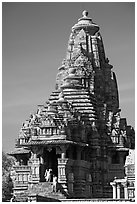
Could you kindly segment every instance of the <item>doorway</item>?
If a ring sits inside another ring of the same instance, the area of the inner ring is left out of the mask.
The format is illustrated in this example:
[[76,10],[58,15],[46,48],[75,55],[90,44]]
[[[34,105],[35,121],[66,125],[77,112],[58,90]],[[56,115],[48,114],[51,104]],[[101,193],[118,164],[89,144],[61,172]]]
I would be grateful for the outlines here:
[[44,162],[45,163],[41,164],[40,169],[40,179],[41,181],[45,181],[45,177],[44,176],[46,169],[52,169],[52,175],[51,180],[52,182],[53,174],[58,177],[58,158],[60,158],[60,154],[56,154],[56,148],[51,147],[53,148],[50,149],[44,148],[43,154],[43,158]]

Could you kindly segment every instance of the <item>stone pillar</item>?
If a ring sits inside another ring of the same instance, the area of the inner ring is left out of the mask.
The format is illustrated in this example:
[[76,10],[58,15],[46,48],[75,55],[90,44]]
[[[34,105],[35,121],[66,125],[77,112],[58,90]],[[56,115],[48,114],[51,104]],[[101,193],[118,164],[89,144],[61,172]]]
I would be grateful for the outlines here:
[[58,158],[58,183],[62,186],[63,190],[67,193],[65,194],[68,194],[69,189],[72,194],[73,188],[73,182],[71,179],[70,184],[69,186],[68,182],[69,184],[68,177],[69,173],[70,173],[72,168],[73,160],[67,158],[61,159],[63,158]]
[[127,182],[123,184],[124,188],[124,198],[127,199],[128,199],[128,193]]
[[32,178],[32,182],[37,183],[39,182],[40,178],[40,171],[39,173],[40,161],[38,157],[37,159],[37,147],[33,147],[33,152],[31,160],[31,164]]
[[43,156],[40,156],[40,164],[44,164],[44,161]]
[[117,199],[120,199],[120,185],[121,184],[117,183]]
[[68,190],[69,194],[73,195],[71,194],[73,194],[74,180],[74,174],[73,173],[69,173],[68,176]]
[[63,188],[66,193],[68,192],[67,183],[67,176],[66,171],[68,159],[63,158],[59,158],[61,159],[58,159],[58,183],[60,183],[61,184]]
[[35,153],[34,151],[33,158],[34,159],[38,158],[37,157],[36,151]]
[[67,183],[66,170],[66,166],[68,159],[66,157],[66,149],[65,145],[63,146],[61,146],[61,157],[62,158],[58,159],[58,182],[61,183],[62,186],[65,192],[67,193],[68,189],[67,188]]
[[66,157],[66,152],[62,152],[61,155],[61,159],[65,159]]
[[92,183],[92,179],[91,174],[87,174],[86,177],[86,187],[85,185],[86,195],[88,197],[92,197],[92,185],[91,187]]
[[45,172],[45,168],[43,155],[41,155],[40,158],[40,163],[39,172],[40,176],[38,177],[40,177],[40,181],[45,181],[45,177],[44,176]]
[[61,159],[65,159],[66,157],[66,146],[64,144],[61,148]]
[[112,185],[113,191],[113,199],[116,199],[117,195],[116,188],[116,183],[115,182],[111,182],[110,185]]
[[123,137],[120,133],[119,139],[119,143],[122,147],[123,146],[123,142],[124,144],[123,139]]

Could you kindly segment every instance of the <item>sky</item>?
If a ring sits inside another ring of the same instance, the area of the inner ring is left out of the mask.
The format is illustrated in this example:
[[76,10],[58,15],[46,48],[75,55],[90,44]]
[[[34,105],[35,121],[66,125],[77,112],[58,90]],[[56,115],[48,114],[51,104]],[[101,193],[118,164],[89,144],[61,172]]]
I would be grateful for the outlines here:
[[119,92],[119,96],[121,112],[121,117],[126,117],[129,125],[135,126],[135,17],[134,2],[78,2],[53,2],[4,2],[2,5],[2,148],[5,152],[9,152],[13,150],[15,146],[15,141],[18,137],[19,131],[24,121],[29,118],[30,114],[36,111],[38,104],[44,104],[48,99],[52,91],[54,91],[55,87],[56,76],[58,72],[58,68],[61,64],[66,55],[67,45],[72,26],[73,26],[82,15],[82,10],[87,10],[93,21],[100,26],[100,32],[102,36],[104,44],[106,56],[109,58],[110,62],[113,66],[113,70],[116,74]]

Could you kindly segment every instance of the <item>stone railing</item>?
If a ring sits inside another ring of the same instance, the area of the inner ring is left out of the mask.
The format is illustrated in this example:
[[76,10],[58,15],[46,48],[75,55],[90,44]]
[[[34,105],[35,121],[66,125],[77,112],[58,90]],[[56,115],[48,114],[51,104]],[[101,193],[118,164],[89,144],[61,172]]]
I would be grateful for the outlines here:
[[50,134],[52,135],[48,134],[41,134],[39,135],[30,137],[33,139],[31,140],[39,140],[37,139],[42,140],[46,140],[59,139],[66,139],[66,135]]
[[14,166],[14,169],[16,172],[21,171],[19,172],[24,171],[22,172],[26,171],[28,172],[29,170],[30,172],[31,167],[30,166],[22,165],[20,166]]
[[14,166],[14,172],[15,170],[14,176],[12,176],[13,181],[14,185],[14,188],[19,188],[20,186],[20,189],[27,189],[28,185],[29,178],[30,174],[31,168],[30,166],[22,165],[20,166]]
[[20,187],[23,189],[24,187],[27,188],[28,188],[28,180],[27,182],[23,181],[16,181],[15,184],[15,188]]

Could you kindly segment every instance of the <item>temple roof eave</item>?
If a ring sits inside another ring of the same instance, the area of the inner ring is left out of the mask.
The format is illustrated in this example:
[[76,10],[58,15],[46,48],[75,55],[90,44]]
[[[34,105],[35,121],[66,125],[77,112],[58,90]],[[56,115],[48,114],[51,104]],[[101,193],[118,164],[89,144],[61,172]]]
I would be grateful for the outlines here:
[[110,151],[114,151],[115,150],[125,152],[129,151],[129,148],[123,147],[118,146],[120,145],[109,145],[108,148]]
[[19,147],[17,148],[11,152],[7,154],[13,156],[14,155],[27,154],[31,153],[30,152],[30,150],[28,149],[23,148],[25,147]]
[[22,146],[33,146],[38,145],[42,146],[45,145],[43,146],[50,145],[59,145],[64,144],[62,145],[69,144],[81,146],[88,146],[88,144],[86,143],[78,142],[70,140],[63,140],[59,139],[61,140],[57,140],[53,139],[55,140],[40,140],[42,141],[38,140],[33,141],[35,140],[33,140],[27,143],[23,143]]

